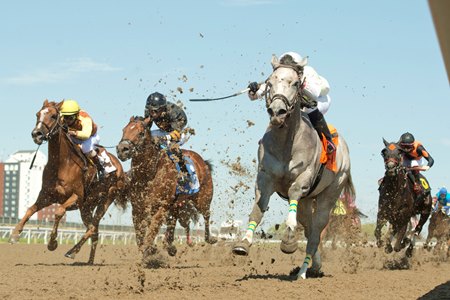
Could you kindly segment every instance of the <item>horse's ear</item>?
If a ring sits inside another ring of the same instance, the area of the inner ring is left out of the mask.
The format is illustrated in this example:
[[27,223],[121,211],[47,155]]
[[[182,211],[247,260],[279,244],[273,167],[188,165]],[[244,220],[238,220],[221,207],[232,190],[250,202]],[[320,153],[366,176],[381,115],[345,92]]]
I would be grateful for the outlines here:
[[152,122],[151,117],[148,117],[144,119],[144,124],[147,126]]
[[56,106],[58,110],[60,110],[64,102],[64,100],[63,100],[59,102]]
[[280,64],[279,61],[278,57],[274,54],[272,54],[271,64],[272,64],[273,69],[277,68],[279,65]]
[[45,99],[43,105],[43,106],[47,106],[49,102],[48,103],[48,99]]
[[383,142],[386,147],[391,143],[387,142],[383,137]]
[[130,118],[130,122],[134,121],[135,120],[135,116],[131,116]]

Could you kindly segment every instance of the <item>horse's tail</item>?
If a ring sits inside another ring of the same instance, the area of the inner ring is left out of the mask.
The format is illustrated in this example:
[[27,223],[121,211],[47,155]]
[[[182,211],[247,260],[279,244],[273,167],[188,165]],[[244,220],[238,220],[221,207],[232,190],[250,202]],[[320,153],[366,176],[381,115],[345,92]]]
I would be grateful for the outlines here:
[[120,208],[124,211],[126,210],[128,202],[128,190],[130,183],[130,176],[129,172],[124,172],[123,174],[123,178],[119,179],[119,181],[117,184],[117,188],[118,188],[115,199],[114,200],[114,204]]
[[351,173],[350,172],[346,183],[344,186],[343,191],[344,195],[347,195],[351,199],[355,199],[356,195],[356,194],[354,186],[352,179]]

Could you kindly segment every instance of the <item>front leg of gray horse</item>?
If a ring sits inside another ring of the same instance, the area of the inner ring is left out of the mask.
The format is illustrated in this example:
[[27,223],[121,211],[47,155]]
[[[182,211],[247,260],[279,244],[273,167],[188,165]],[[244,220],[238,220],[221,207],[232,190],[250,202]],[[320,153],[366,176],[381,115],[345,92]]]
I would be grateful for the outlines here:
[[273,178],[263,171],[259,171],[257,177],[256,185],[255,190],[255,200],[252,211],[249,217],[249,221],[247,229],[245,236],[242,241],[235,244],[232,250],[233,254],[238,255],[248,255],[250,247],[253,241],[253,235],[256,228],[260,223],[264,214],[267,209],[270,198],[274,191],[272,182]]
[[290,254],[294,253],[298,247],[298,240],[296,232],[297,224],[297,208],[299,204],[298,202],[301,197],[307,194],[309,190],[310,186],[309,182],[310,176],[310,172],[305,172],[295,181],[297,182],[293,183],[288,192],[289,196],[289,209],[288,216],[286,222],[286,229],[281,242],[280,248],[283,253]]

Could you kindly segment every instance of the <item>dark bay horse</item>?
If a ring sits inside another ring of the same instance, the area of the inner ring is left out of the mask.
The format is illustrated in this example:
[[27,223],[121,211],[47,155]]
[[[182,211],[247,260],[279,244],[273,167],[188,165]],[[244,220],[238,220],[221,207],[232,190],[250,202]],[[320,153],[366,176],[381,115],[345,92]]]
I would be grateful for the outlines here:
[[98,226],[107,209],[116,198],[121,199],[118,195],[123,186],[124,174],[120,162],[113,155],[108,154],[112,162],[117,169],[114,173],[110,174],[103,180],[99,182],[96,178],[97,170],[93,163],[88,160],[79,147],[72,142],[66,130],[63,126],[59,111],[63,103],[49,102],[45,100],[42,108],[36,113],[37,121],[32,133],[33,141],[40,146],[44,141],[48,141],[48,162],[43,170],[42,186],[36,202],[28,209],[25,215],[13,230],[10,240],[11,244],[17,242],[25,224],[34,213],[54,203],[59,203],[55,216],[55,220],[48,245],[49,251],[53,251],[58,247],[57,234],[59,222],[67,210],[80,209],[82,219],[87,229],[86,234],[75,247],[67,252],[66,256],[72,258],[84,242],[90,237],[92,238],[91,250],[88,263],[93,264],[98,238]]
[[[379,198],[377,220],[375,231],[375,235],[377,242],[377,246],[382,247],[385,243],[385,250],[388,254],[394,250],[398,252],[407,246],[406,256],[411,257],[413,252],[416,235],[418,235],[430,215],[431,207],[431,197],[429,194],[421,201],[416,201],[416,197],[413,189],[413,185],[407,174],[408,170],[403,164],[403,158],[402,151],[397,143],[389,143],[383,139],[385,146],[381,153],[384,160],[385,168],[385,175],[379,188]],[[381,238],[381,230],[388,221],[389,223],[389,228],[384,241]],[[418,225],[412,229],[411,219],[420,213],[421,216]],[[395,236],[396,242],[392,249],[391,241]],[[409,231],[409,236],[406,235]]]
[[131,117],[129,123],[124,127],[122,139],[117,146],[118,157],[123,161],[131,158],[130,183],[127,193],[132,205],[132,213],[138,246],[143,255],[144,260],[156,251],[154,240],[164,222],[168,222],[168,230],[166,236],[166,241],[168,245],[168,251],[169,255],[175,255],[176,249],[173,243],[175,224],[180,215],[187,212],[183,210],[185,203],[191,202],[203,216],[205,223],[205,240],[209,243],[215,243],[216,239],[212,238],[209,231],[210,209],[213,193],[213,186],[210,165],[202,159],[200,155],[193,151],[183,150],[183,154],[193,161],[200,184],[200,189],[198,193],[191,195],[176,195],[178,174],[175,165],[164,150],[160,148],[157,138],[152,138],[150,129],[152,122],[151,118]]
[[431,216],[428,228],[428,233],[425,244],[424,243],[424,248],[430,250],[431,248],[430,243],[432,238],[436,238],[437,242],[436,243],[435,249],[440,250],[444,249],[446,245],[450,240],[450,218],[442,209],[442,205],[438,204],[439,205],[438,209],[431,214]]
[[286,222],[287,227],[280,248],[285,253],[294,253],[298,247],[298,239],[296,232],[298,222],[302,224],[305,229],[305,235],[307,239],[306,256],[296,277],[306,278],[306,273],[321,275],[321,258],[318,250],[321,233],[328,223],[330,212],[334,206],[336,201],[343,190],[353,195],[354,189],[351,177],[349,151],[344,139],[339,136],[339,145],[336,151],[336,166],[335,171],[324,168],[321,159],[323,147],[322,141],[310,122],[306,113],[302,111],[302,103],[303,83],[301,79],[303,75],[302,66],[281,64],[274,55],[272,59],[273,72],[266,82],[266,106],[270,119],[270,124],[259,145],[258,154],[258,170],[255,191],[255,201],[250,216],[246,235],[242,241],[235,244],[232,252],[237,255],[248,255],[253,239],[254,230],[261,221],[264,213],[267,209],[271,195],[276,192],[289,200],[289,210]]

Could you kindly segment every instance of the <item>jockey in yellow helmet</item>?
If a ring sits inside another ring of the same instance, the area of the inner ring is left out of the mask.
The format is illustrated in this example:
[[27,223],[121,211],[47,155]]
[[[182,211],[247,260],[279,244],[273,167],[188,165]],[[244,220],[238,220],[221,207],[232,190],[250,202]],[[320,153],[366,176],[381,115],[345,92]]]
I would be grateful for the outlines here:
[[99,177],[102,178],[105,174],[105,170],[96,150],[96,145],[100,143],[100,138],[97,132],[97,126],[87,112],[81,110],[79,104],[74,100],[64,100],[64,101],[60,110],[60,114],[63,118],[63,122],[68,126],[68,133],[74,143],[80,145],[82,152],[92,160],[97,168]]

